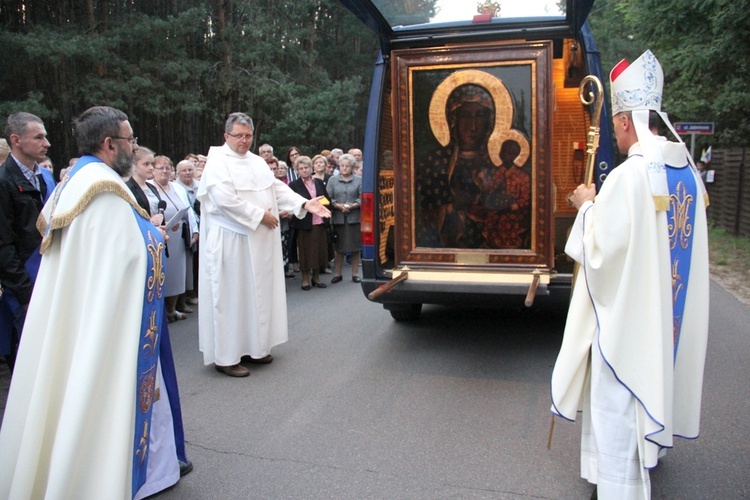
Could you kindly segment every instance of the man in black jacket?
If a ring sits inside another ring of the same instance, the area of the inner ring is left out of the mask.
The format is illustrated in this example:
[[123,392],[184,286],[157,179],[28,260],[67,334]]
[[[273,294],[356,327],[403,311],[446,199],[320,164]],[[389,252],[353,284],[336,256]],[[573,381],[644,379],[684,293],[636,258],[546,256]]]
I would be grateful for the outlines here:
[[11,149],[11,153],[0,168],[0,281],[4,290],[0,302],[0,353],[12,369],[16,350],[41,258],[38,250],[42,237],[36,227],[38,215],[54,189],[52,173],[37,164],[45,157],[50,146],[43,122],[38,116],[24,112],[10,114],[5,129],[5,137]]

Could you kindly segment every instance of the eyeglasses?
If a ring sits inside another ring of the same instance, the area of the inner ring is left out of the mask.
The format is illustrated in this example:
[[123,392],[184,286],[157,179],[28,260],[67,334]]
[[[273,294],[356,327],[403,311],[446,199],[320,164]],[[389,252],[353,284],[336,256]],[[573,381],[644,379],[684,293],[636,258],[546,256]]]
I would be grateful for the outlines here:
[[115,136],[111,136],[112,139],[126,140],[127,141],[132,145],[138,144],[137,143],[138,137],[125,137]]
[[251,141],[253,137],[253,134],[240,134],[242,133],[234,134],[229,133],[226,135],[228,135],[237,139]]

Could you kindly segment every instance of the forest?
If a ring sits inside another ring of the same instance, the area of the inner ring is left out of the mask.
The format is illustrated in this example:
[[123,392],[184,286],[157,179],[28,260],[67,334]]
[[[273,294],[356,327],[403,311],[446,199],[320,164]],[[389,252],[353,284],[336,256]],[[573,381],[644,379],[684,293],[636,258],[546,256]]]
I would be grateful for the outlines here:
[[[0,39],[5,69],[0,76],[0,117],[22,109],[36,114],[44,120],[53,146],[49,153],[57,166],[76,154],[70,129],[73,117],[92,105],[107,104],[127,112],[140,143],[176,160],[191,152],[206,152],[209,146],[222,143],[222,124],[228,112],[243,111],[252,116],[256,124],[256,145],[269,142],[281,156],[291,144],[311,153],[327,148],[362,147],[370,81],[379,45],[379,39],[335,0],[0,0]],[[666,77],[664,109],[677,121],[710,121],[716,123],[716,134],[709,139],[718,145],[743,145],[750,142],[750,23],[747,16],[750,0],[596,0],[589,19],[606,71],[623,57],[633,60],[649,47],[662,63]],[[411,0],[422,9],[433,10],[436,0]]]

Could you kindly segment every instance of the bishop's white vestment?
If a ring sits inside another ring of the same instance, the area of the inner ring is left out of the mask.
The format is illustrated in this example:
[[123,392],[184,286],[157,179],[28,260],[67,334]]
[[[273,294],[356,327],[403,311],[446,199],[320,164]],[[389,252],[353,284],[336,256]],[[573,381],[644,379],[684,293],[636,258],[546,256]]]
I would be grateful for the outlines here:
[[288,341],[287,309],[280,227],[272,229],[260,223],[268,208],[278,219],[279,211],[287,211],[302,219],[308,212],[302,207],[308,200],[295,193],[275,177],[265,161],[254,153],[236,154],[227,144],[210,149],[197,197],[201,201],[199,307],[199,344],[206,365],[213,363],[220,366],[231,366],[239,363],[243,354],[259,359],[269,354],[272,347]]
[[[673,436],[692,438],[698,437],[703,374],[708,328],[708,251],[704,191],[700,178],[692,168],[684,144],[658,140],[658,148],[667,166],[677,167],[675,172],[695,179],[696,191],[691,195],[671,188],[669,197],[655,196],[654,183],[665,186],[666,168],[645,161],[638,143],[631,147],[628,159],[609,174],[594,202],[587,202],[580,208],[565,251],[581,265],[571,300],[563,341],[551,380],[552,413],[572,421],[580,409],[584,411],[581,462],[582,476],[597,485],[599,498],[648,498],[651,492],[647,469],[655,467],[662,451],[673,446]],[[670,246],[683,244],[692,237],[692,255],[674,257]],[[684,304],[680,311],[672,305],[680,301]],[[677,208],[673,214],[666,209],[667,204]],[[688,217],[687,207],[693,204],[692,216]]]
[[[144,331],[143,322],[163,311],[161,257],[163,242],[144,212],[136,217],[137,205],[129,189],[112,169],[91,156],[90,161],[60,184],[40,215],[38,227],[43,230],[53,214],[51,230],[43,236],[41,266],[27,316],[0,434],[0,498],[21,499],[36,498],[57,499],[142,498],[175,484],[180,479],[172,411],[162,373],[163,363],[154,358],[161,333],[155,324]],[[151,369],[145,378],[141,370],[142,344],[151,356]],[[143,466],[138,483],[135,463]],[[147,287],[155,293],[147,305]]]

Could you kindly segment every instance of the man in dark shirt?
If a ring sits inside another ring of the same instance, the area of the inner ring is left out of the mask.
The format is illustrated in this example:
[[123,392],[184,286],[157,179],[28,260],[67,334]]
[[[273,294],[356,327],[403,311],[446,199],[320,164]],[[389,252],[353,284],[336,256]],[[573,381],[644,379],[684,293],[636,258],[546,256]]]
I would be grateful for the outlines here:
[[4,290],[0,302],[0,353],[12,369],[16,350],[41,258],[38,250],[42,237],[36,227],[38,215],[54,189],[54,181],[51,172],[39,166],[38,162],[44,159],[50,146],[44,124],[38,116],[24,112],[16,112],[8,117],[5,129],[5,137],[11,149],[11,153],[0,168],[0,281]]

